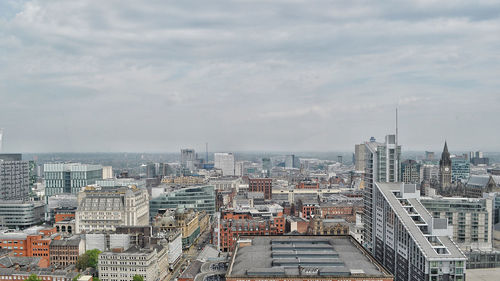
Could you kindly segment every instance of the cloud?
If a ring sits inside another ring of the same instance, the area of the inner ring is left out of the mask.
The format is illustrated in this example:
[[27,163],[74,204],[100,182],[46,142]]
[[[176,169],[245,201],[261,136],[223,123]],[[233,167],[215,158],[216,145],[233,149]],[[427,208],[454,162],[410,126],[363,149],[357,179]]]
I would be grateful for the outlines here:
[[498,88],[500,32],[500,7],[493,1],[377,1],[212,1],[208,2],[187,0],[183,1],[39,1],[1,1],[0,10],[0,125],[6,130],[5,149],[12,151],[175,151],[184,146],[203,146],[207,140],[215,150],[351,150],[353,145],[374,136],[380,137],[393,131],[394,107],[400,106],[401,141],[405,149],[439,149],[444,139],[453,140],[457,149],[499,150],[494,128],[499,104]]

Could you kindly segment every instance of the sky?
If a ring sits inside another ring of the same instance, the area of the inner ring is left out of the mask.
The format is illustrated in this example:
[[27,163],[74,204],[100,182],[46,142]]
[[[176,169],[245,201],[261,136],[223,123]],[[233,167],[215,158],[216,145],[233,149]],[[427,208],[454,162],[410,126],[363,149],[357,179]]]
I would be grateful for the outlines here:
[[358,1],[302,0],[222,1],[177,1],[26,1],[0,0],[0,128],[4,129],[4,152],[173,152],[189,146],[203,151],[206,141],[213,151],[353,151],[355,143],[361,143],[373,136],[381,141],[386,134],[395,133],[395,108],[399,108],[399,142],[405,150],[441,150],[446,139],[451,150],[500,151],[500,6],[498,1],[480,0]]

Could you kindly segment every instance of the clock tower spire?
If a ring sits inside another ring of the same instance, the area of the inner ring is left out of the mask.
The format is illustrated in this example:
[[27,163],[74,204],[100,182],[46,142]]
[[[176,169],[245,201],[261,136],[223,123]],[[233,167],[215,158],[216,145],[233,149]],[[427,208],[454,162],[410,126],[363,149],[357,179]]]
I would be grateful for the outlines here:
[[447,142],[445,141],[444,147],[439,164],[440,164],[439,171],[440,190],[445,192],[446,193],[451,187],[452,179],[451,175],[452,175],[450,154],[448,150]]

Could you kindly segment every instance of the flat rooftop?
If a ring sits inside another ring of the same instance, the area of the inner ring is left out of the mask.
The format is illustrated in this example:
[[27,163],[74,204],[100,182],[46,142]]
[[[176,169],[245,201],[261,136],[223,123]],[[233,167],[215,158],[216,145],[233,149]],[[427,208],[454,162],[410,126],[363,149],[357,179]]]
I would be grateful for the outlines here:
[[347,277],[361,277],[392,278],[391,274],[379,264],[353,239],[349,236],[248,236],[241,237],[233,255],[226,278],[255,278],[304,277],[308,278]]

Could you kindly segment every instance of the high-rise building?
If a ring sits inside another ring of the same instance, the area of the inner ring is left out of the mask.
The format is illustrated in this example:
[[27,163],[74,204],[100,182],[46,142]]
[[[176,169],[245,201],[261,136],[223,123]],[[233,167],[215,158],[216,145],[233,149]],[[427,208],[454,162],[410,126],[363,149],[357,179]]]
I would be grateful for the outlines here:
[[250,178],[249,181],[249,192],[260,192],[264,194],[264,199],[272,199],[272,179],[270,178]]
[[103,174],[102,179],[113,179],[114,177],[113,173],[112,166],[104,166],[102,167],[103,171]]
[[375,182],[395,182],[399,181],[401,146],[397,145],[396,135],[386,135],[384,143],[376,142],[374,138],[372,137],[369,142],[365,142],[365,178],[364,201],[364,210],[363,221],[365,228],[364,239],[365,245],[370,251],[374,250],[373,245],[375,238],[375,234],[372,230],[372,228],[375,223],[375,219],[372,214],[374,206],[373,201],[373,188]]
[[46,195],[49,196],[66,193],[77,194],[81,191],[83,187],[93,184],[98,180],[102,180],[103,176],[103,170],[101,165],[93,165],[77,163],[60,163],[56,164],[44,164],[44,174],[46,185]]
[[286,155],[285,158],[285,168],[288,169],[296,168],[300,168],[300,158],[299,158],[292,154],[293,155]]
[[106,188],[97,189],[93,187],[89,187],[78,194],[78,205],[75,217],[75,224],[77,233],[96,231],[105,231],[109,230],[114,231],[117,226],[140,226],[149,224],[149,196],[147,190],[132,186],[130,187]]
[[218,169],[221,169],[222,171],[223,176],[234,176],[235,174],[235,161],[233,153],[214,153],[214,167]]
[[355,170],[364,172],[365,168],[365,156],[366,152],[365,148],[366,148],[365,144],[356,144],[355,147],[355,153],[354,158]]
[[419,184],[420,182],[420,164],[418,163],[414,160],[408,159],[410,160],[406,160],[401,163],[401,176],[402,182],[407,183],[412,183]]
[[468,180],[470,176],[470,161],[467,159],[463,157],[455,157],[451,158],[451,174],[452,182],[456,182]]
[[425,151],[425,160],[428,161],[433,161],[434,159],[435,153],[430,151]]
[[439,188],[443,191],[449,190],[451,188],[452,178],[452,165],[450,153],[448,151],[447,142],[445,141],[444,149],[443,150],[439,164],[439,184],[440,184]]
[[195,167],[196,158],[196,154],[194,149],[181,149],[181,166],[182,168],[190,171],[194,171]]
[[450,237],[453,233],[453,229],[448,223],[446,218],[434,218],[420,202],[420,195],[415,184],[393,183],[386,183],[374,182],[373,187],[373,199],[372,204],[373,208],[370,214],[374,218],[372,228],[374,236],[372,253],[377,261],[385,266],[394,276],[396,281],[412,281],[423,280],[427,281],[440,280],[450,280],[461,281],[465,280],[466,257]]
[[22,161],[22,154],[0,154],[0,200],[28,200],[30,191],[29,165],[29,161]]

